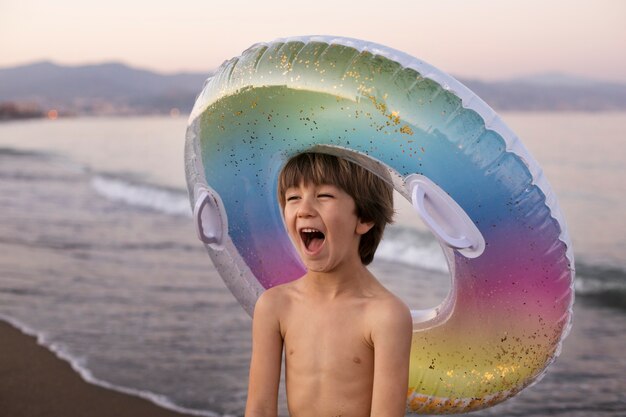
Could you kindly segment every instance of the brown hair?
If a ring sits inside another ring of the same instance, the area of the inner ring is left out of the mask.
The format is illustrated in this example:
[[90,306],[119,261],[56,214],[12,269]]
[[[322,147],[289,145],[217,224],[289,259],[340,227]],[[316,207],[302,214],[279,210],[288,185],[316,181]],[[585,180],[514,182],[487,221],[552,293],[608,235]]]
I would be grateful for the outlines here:
[[284,194],[288,188],[298,186],[303,182],[306,186],[310,183],[317,184],[328,184],[336,186],[342,189],[354,199],[356,207],[356,215],[364,222],[373,222],[374,226],[360,238],[359,253],[363,265],[368,265],[373,260],[375,252],[382,238],[386,224],[391,223],[394,212],[393,207],[393,188],[390,183],[361,166],[342,158],[327,154],[319,153],[303,153],[295,156],[290,159],[280,173],[278,181],[278,198],[283,211],[286,203]]

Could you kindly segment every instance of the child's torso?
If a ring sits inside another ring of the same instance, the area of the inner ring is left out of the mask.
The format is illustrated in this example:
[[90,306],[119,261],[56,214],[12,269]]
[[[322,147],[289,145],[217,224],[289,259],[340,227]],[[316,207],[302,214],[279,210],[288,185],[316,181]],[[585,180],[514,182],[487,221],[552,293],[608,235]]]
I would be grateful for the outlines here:
[[321,416],[333,417],[370,416],[374,369],[374,350],[368,325],[371,321],[367,319],[367,307],[372,301],[372,297],[356,298],[338,302],[317,302],[304,298],[296,291],[290,291],[289,307],[281,313],[281,330],[283,334],[286,374],[286,387],[290,414],[292,417]]

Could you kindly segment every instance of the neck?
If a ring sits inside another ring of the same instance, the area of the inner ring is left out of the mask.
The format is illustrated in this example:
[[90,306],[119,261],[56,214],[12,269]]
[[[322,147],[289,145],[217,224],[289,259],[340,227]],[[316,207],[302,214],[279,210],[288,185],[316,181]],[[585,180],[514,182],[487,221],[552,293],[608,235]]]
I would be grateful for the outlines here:
[[308,271],[302,278],[305,290],[314,296],[318,296],[330,300],[343,296],[353,294],[362,290],[365,285],[369,284],[372,278],[371,274],[359,259],[357,264],[348,266],[347,264],[338,269],[327,272]]

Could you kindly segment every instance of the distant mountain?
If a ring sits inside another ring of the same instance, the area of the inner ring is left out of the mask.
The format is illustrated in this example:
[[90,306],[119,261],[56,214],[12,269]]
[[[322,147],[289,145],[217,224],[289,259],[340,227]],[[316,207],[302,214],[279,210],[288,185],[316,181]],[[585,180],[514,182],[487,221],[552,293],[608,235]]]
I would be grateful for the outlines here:
[[[12,109],[23,107],[31,113],[45,114],[49,109],[56,109],[59,114],[139,114],[168,113],[172,111],[189,112],[206,79],[211,73],[183,73],[168,75],[130,67],[120,63],[109,63],[79,66],[64,66],[49,62],[40,62],[29,65],[0,69],[0,103]],[[563,74],[551,73],[530,76],[507,81],[489,82],[467,79],[459,79],[496,110],[541,111],[566,110],[592,111],[611,110],[626,110],[626,84],[602,82]]]
[[39,62],[33,64],[10,68],[0,69],[0,102],[36,103],[45,108],[57,108],[63,111],[84,114],[103,112],[115,114],[124,113],[153,113],[168,112],[174,107],[185,113],[190,110],[209,73],[183,73],[167,75],[130,67],[120,63],[107,63],[95,65],[75,66],[63,66],[48,62]]
[[529,76],[506,81],[488,82],[473,80],[460,80],[492,107],[499,111],[599,111],[626,110],[626,83],[607,82],[557,73],[548,73]]
[[534,85],[551,86],[567,86],[576,87],[603,84],[608,83],[589,78],[556,72],[549,72],[545,73],[534,74],[508,80],[510,82],[515,82]]

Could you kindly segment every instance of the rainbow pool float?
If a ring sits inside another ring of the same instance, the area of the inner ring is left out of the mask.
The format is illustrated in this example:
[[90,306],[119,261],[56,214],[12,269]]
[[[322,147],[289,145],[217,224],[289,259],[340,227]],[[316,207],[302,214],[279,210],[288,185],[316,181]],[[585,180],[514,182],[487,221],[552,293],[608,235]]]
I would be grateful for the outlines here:
[[415,413],[457,413],[481,409],[500,403],[539,379],[557,355],[571,322],[573,297],[573,255],[567,230],[555,197],[540,168],[514,134],[484,102],[456,80],[418,59],[386,47],[352,39],[317,36],[289,38],[254,45],[238,57],[225,62],[207,81],[194,106],[188,125],[185,158],[187,180],[199,236],[229,289],[249,314],[263,290],[297,279],[306,272],[283,226],[276,194],[277,176],[288,158],[308,150],[342,156],[390,180],[396,190],[412,203],[443,247],[452,277],[452,289],[442,304],[430,311],[413,311],[414,321],[407,411]]

